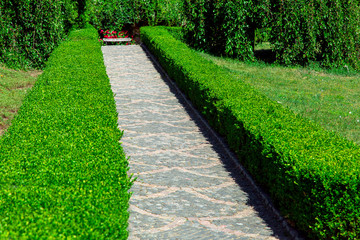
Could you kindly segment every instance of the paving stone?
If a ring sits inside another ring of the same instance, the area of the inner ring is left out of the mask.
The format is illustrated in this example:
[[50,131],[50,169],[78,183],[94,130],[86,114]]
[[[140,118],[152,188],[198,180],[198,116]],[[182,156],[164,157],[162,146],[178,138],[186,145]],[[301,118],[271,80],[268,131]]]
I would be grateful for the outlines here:
[[131,190],[133,194],[130,202],[129,239],[197,239],[219,239],[223,240],[232,239],[289,239],[286,231],[276,219],[272,212],[265,208],[256,191],[245,177],[239,173],[239,169],[230,161],[226,149],[219,145],[217,138],[208,131],[192,109],[167,79],[162,75],[141,46],[106,46],[102,48],[105,63],[119,114],[118,124],[120,129],[125,131],[121,140],[124,150],[130,158],[130,170],[137,178]]

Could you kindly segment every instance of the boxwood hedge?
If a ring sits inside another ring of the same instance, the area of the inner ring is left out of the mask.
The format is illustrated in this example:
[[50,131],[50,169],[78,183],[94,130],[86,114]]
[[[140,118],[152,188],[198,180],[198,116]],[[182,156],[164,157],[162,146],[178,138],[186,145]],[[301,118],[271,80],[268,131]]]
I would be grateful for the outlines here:
[[264,96],[245,83],[237,80],[226,70],[202,58],[185,44],[177,40],[163,27],[142,27],[141,32],[142,40],[157,58],[169,75],[187,95],[193,103],[219,132],[225,136],[229,145],[237,154],[242,163],[257,181],[270,195],[276,205],[285,217],[295,223],[296,227],[305,232],[308,237],[314,239],[358,239],[360,235],[360,160],[360,149],[358,145],[322,128],[318,125],[305,119]]
[[62,43],[52,54],[45,70],[25,99],[23,104],[8,131],[0,140],[0,238],[19,239],[127,239],[129,189],[132,183],[131,177],[127,176],[128,162],[119,141],[123,133],[117,128],[117,115],[115,103],[106,72],[96,30],[91,28],[73,31],[68,40]]

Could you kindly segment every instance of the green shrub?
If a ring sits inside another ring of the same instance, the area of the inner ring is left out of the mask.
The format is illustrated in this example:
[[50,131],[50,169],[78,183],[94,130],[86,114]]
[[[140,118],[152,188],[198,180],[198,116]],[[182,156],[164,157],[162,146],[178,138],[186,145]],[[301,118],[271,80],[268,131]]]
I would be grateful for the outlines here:
[[166,27],[166,28],[171,35],[177,40],[182,41],[184,41],[184,32],[183,32],[181,27]]
[[294,222],[297,228],[305,232],[312,239],[358,239],[360,235],[360,175],[360,149],[358,145],[322,128],[316,124],[297,115],[261,94],[245,83],[237,80],[226,70],[202,58],[185,44],[177,40],[163,27],[145,27],[141,29],[142,40],[156,57],[171,77],[186,94],[193,103],[208,120],[211,125],[226,137],[229,145],[237,154],[241,162],[263,188],[267,190],[273,200],[284,216]]
[[208,26],[206,15],[207,9],[205,5],[207,1],[203,0],[198,0],[196,1],[184,1],[184,12],[185,18],[184,33],[185,41],[191,46],[197,49],[202,50],[208,50],[207,43],[206,34]]
[[359,1],[331,0],[272,0],[271,11],[273,18],[272,23],[271,40],[274,45],[274,50],[276,51],[277,59],[286,64],[295,64],[293,63],[307,64],[312,61],[319,61],[323,67],[343,67],[347,64],[354,68],[359,69],[360,65],[359,56],[360,58],[360,6]]
[[137,14],[137,10],[136,1],[126,0],[121,1],[113,0],[89,0],[86,7],[89,18],[90,23],[96,28],[100,30],[101,29],[107,29],[122,28],[126,24],[130,24],[139,20],[139,16]]
[[304,65],[314,61],[320,62],[323,67],[332,68],[337,68],[346,66],[359,69],[360,65],[360,1],[330,0],[241,0],[221,1],[211,0],[185,0],[184,7],[185,24],[184,29],[186,42],[192,47],[218,55],[222,55],[245,60],[253,58],[254,44],[262,39],[271,39],[278,62],[285,64],[300,64]]
[[183,0],[158,0],[157,7],[158,7],[157,14],[157,21],[154,25],[178,26],[182,25],[184,20],[183,17]]
[[11,1],[13,0],[2,0],[0,3],[0,61],[4,62],[7,66],[15,68],[43,68],[46,61],[53,49],[63,40],[74,21],[77,16],[74,14],[75,10],[72,0],[58,1],[51,1],[43,0],[39,1],[23,0]]
[[188,44],[194,48],[202,50],[218,55],[225,55],[231,57],[242,59],[253,59],[253,54],[255,42],[255,32],[257,28],[262,28],[267,21],[267,12],[269,8],[267,0],[252,1],[244,0],[239,1],[235,0],[228,1],[204,0],[186,0],[184,4],[185,26],[184,24],[185,39]]
[[25,99],[23,104],[8,131],[0,140],[0,219],[0,238],[20,239],[127,239],[129,189],[132,183],[127,174],[128,163],[119,141],[122,135],[117,126],[117,115],[115,103],[106,72],[96,30],[92,28],[74,31],[70,35],[68,41],[62,43],[52,54],[45,70]]
[[258,44],[264,43],[265,42],[269,42],[270,40],[270,36],[271,28],[267,27],[269,28],[262,28],[256,29],[255,34],[255,45]]
[[87,4],[87,14],[89,15],[90,23],[98,29],[121,29],[125,24],[132,25],[144,24],[147,25],[158,25],[179,26],[182,22],[182,0],[124,0],[120,1],[116,0],[90,0]]

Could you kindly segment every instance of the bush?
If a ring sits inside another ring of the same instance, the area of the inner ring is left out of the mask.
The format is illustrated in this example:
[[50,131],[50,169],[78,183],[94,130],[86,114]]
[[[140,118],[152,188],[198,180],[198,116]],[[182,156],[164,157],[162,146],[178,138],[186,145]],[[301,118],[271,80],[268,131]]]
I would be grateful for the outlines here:
[[83,28],[88,23],[90,23],[99,30],[101,29],[110,30],[122,30],[125,25],[128,29],[136,25],[159,25],[180,26],[182,22],[182,0],[124,0],[120,1],[116,0],[68,0],[56,1],[42,0],[38,1],[24,0],[12,1],[14,0],[4,0],[0,2],[0,61],[12,68],[34,68],[41,69],[45,67],[45,63],[53,50],[65,38],[71,29]]
[[121,1],[113,0],[89,0],[86,7],[87,9],[87,13],[89,17],[89,22],[97,29],[107,29],[122,28],[126,24],[130,24],[134,22],[138,21],[139,18],[137,14],[137,8],[136,1],[126,0]]
[[194,48],[202,50],[218,55],[222,55],[242,59],[253,59],[253,55],[255,42],[255,32],[257,28],[262,28],[267,21],[268,0],[253,1],[243,0],[239,1],[233,0],[229,1],[201,0],[191,1],[193,0],[186,0],[184,4],[185,26],[184,24],[185,39],[188,44]]
[[71,0],[61,1],[49,1],[43,0],[39,1],[23,0],[11,1],[13,0],[2,0],[0,3],[0,61],[4,62],[7,66],[15,68],[43,68],[48,57],[55,47],[63,40],[74,21],[77,16],[74,14],[75,6]]
[[[347,65],[358,70],[360,66],[360,6],[359,1],[331,0],[242,0],[221,1],[211,0],[185,0],[184,5],[185,24],[184,28],[186,42],[192,47],[218,55],[222,55],[244,60],[253,59],[254,43],[262,38],[268,38],[266,30],[271,29],[269,33],[271,42],[274,46],[278,62],[285,64],[300,64],[305,65],[314,61],[319,61],[324,68],[341,68]],[[256,33],[260,35],[255,37]]]
[[213,127],[226,137],[229,145],[237,154],[241,162],[261,186],[266,189],[284,216],[295,223],[297,228],[305,232],[311,239],[357,239],[360,234],[360,175],[360,147],[354,143],[325,130],[316,124],[297,115],[261,94],[245,83],[237,80],[226,70],[202,58],[185,44],[173,38],[166,28],[158,27],[145,27],[141,29],[142,40],[157,58],[161,64]]
[[129,189],[132,183],[127,174],[128,163],[119,141],[122,135],[117,126],[117,115],[115,103],[106,72],[96,30],[92,28],[87,29],[74,31],[70,35],[68,41],[62,43],[52,54],[45,70],[25,99],[22,106],[7,132],[0,138],[0,216],[1,220],[0,231],[0,238],[19,239],[127,239]]
[[182,0],[125,0],[121,1],[113,0],[90,0],[87,4],[87,10],[90,19],[90,23],[98,29],[120,29],[125,25],[163,25],[174,26],[182,24]]
[[301,0],[272,0],[271,10],[273,18],[272,24],[271,38],[278,60],[283,63],[288,64],[307,64],[312,61],[319,61],[323,67],[343,67],[347,64],[354,68],[359,69],[360,65],[360,23],[360,6],[359,1],[331,0],[313,0],[309,1]]

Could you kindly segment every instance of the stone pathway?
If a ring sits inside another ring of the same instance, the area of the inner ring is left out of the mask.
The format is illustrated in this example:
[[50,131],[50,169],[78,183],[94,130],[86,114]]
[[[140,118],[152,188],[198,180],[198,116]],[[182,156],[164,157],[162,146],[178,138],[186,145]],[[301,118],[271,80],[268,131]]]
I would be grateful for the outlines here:
[[115,97],[119,118],[119,128],[125,131],[121,141],[125,151],[130,158],[130,171],[137,178],[132,189],[133,194],[130,203],[129,238],[134,240],[143,239],[207,239],[290,239],[282,224],[264,204],[257,191],[228,154],[229,150],[219,143],[219,139],[208,127],[167,78],[159,70],[141,46],[134,45],[130,46],[104,46],[102,50],[107,71]]

